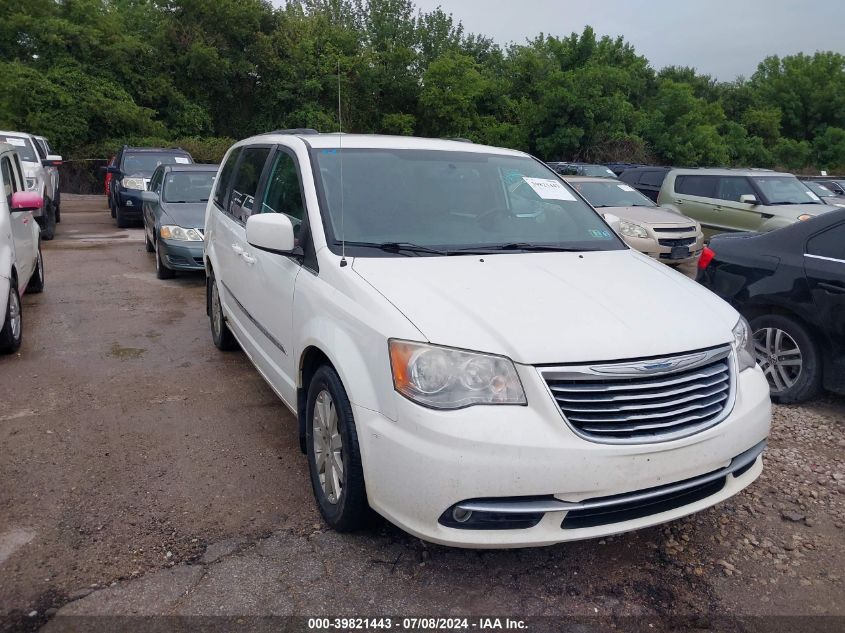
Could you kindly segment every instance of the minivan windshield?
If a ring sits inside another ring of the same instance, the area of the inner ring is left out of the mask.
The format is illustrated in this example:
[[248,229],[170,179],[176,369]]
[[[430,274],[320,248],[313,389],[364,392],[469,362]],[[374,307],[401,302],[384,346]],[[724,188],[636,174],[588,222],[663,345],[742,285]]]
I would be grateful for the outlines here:
[[627,184],[614,180],[609,179],[605,182],[591,181],[576,181],[568,183],[577,191],[595,208],[614,207],[656,207],[656,204]]
[[123,162],[122,171],[127,174],[146,173],[152,173],[159,165],[166,164],[192,164],[191,160],[187,155],[168,152],[145,152],[131,153],[127,152],[123,158]]
[[39,159],[31,142],[28,138],[10,135],[0,135],[0,143],[7,143],[11,145],[19,155],[22,160],[28,162],[39,162]]
[[348,253],[353,247],[355,255],[395,254],[440,255],[507,250],[515,252],[545,250],[618,250],[626,248],[604,221],[553,172],[539,162],[529,157],[470,152],[399,149],[313,149],[312,154],[322,199],[323,215],[329,244],[336,253],[343,235]]
[[163,190],[163,201],[173,203],[194,203],[207,202],[216,175],[214,171],[172,171],[166,175]]
[[765,199],[764,202],[769,205],[800,204],[820,204],[821,202],[818,196],[809,189],[804,183],[793,176],[752,176],[751,179],[761,192]]

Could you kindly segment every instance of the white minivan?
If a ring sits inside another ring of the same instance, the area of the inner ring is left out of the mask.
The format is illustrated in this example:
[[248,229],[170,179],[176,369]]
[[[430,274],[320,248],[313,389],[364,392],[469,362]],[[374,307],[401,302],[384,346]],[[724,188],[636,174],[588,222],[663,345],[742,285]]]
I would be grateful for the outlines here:
[[704,509],[739,492],[759,476],[771,417],[768,385],[751,352],[748,326],[732,307],[686,277],[627,247],[597,212],[545,165],[525,153],[456,141],[288,130],[257,136],[236,143],[225,156],[207,208],[204,234],[208,311],[214,343],[223,350],[240,346],[285,404],[296,414],[318,508],[329,525],[342,532],[362,526],[370,507],[401,528],[428,541],[467,547],[519,547],[596,537],[654,525]]

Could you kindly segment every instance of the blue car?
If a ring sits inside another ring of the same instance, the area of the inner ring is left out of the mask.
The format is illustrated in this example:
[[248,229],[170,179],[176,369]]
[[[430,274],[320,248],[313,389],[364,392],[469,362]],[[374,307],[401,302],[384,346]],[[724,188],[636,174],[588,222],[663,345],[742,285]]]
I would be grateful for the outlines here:
[[106,172],[113,174],[109,201],[112,217],[116,219],[117,226],[121,228],[128,227],[131,222],[141,220],[142,210],[141,194],[145,191],[156,168],[164,164],[189,165],[194,163],[193,159],[187,151],[181,149],[153,148],[144,148],[124,146],[118,153],[113,166],[106,167]]
[[219,165],[205,164],[170,164],[159,166],[152,175],[148,191],[141,193],[146,250],[155,254],[156,272],[159,279],[173,278],[175,271],[196,271],[204,269],[203,256],[203,237],[206,206]]

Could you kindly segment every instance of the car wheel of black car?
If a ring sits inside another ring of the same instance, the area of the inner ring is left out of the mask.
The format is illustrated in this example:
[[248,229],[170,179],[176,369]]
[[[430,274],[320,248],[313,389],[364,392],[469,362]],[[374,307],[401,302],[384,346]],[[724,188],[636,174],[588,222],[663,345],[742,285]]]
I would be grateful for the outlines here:
[[112,218],[116,218],[116,215],[115,206],[112,201],[110,197],[109,200],[109,207],[110,213]]
[[46,201],[42,216],[43,222],[41,225],[41,238],[48,241],[54,239],[55,234],[56,222],[55,210],[52,204]]
[[156,239],[154,247],[155,256],[156,274],[158,279],[171,279],[176,276],[174,271],[166,266],[162,259],[163,255],[160,252],[158,246],[158,242]]
[[124,211],[121,206],[116,206],[114,213],[114,216],[116,220],[117,227],[122,228],[127,228],[129,225],[129,221]]
[[5,354],[15,353],[20,347],[22,340],[22,316],[20,298],[16,283],[13,279],[10,285],[6,311],[2,327],[0,330],[0,353]]
[[360,453],[351,405],[338,375],[331,366],[324,365],[316,371],[309,385],[306,410],[306,444],[310,475],[313,491],[322,517],[333,529],[342,532],[354,531],[364,526],[369,513]]
[[753,334],[755,355],[757,362],[763,370],[769,383],[772,401],[785,404],[802,402],[816,395],[820,391],[822,378],[822,364],[817,345],[808,329],[796,319],[782,315],[765,315],[753,319],[750,324]]
[[36,267],[27,285],[26,292],[28,294],[35,294],[40,293],[44,290],[45,280],[43,258],[40,243],[39,243]]
[[237,341],[227,325],[219,295],[218,285],[213,270],[207,280],[208,306],[208,310],[210,321],[213,340],[216,347],[222,351],[232,351],[238,349],[239,346]]

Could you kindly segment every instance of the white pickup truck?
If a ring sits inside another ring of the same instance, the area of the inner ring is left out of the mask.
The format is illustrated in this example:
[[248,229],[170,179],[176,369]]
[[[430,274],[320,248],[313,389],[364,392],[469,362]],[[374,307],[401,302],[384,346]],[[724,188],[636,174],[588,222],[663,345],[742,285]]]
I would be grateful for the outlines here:
[[52,240],[55,234],[55,227],[57,220],[58,176],[57,166],[61,164],[62,156],[52,155],[41,156],[40,148],[34,136],[23,132],[12,132],[0,131],[0,143],[6,143],[12,146],[20,158],[22,166],[26,190],[37,193],[43,200],[42,207],[35,212],[35,218],[41,228],[41,237],[46,240]]

